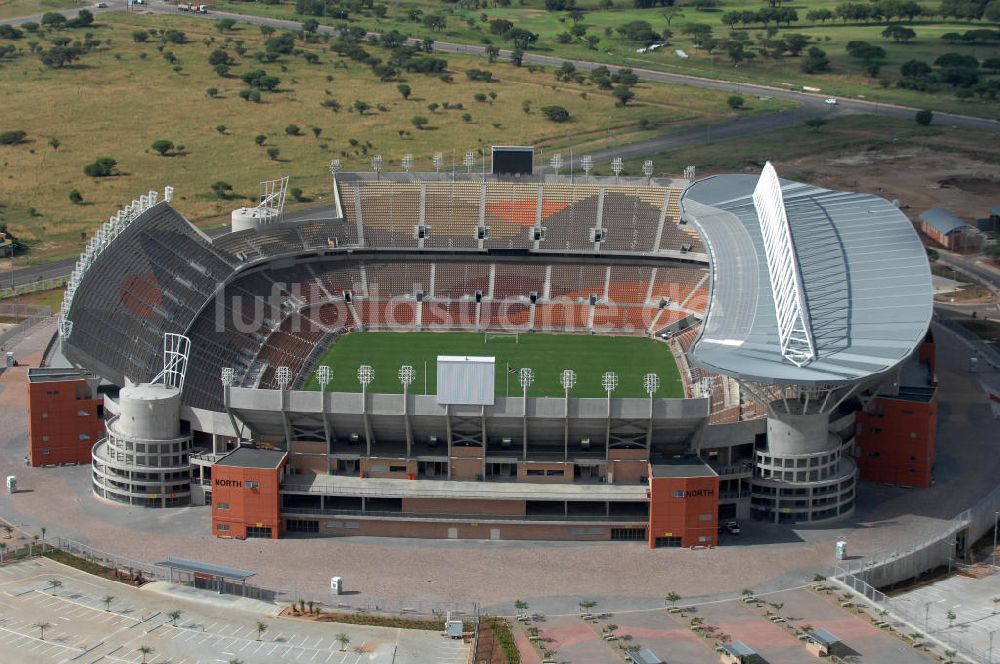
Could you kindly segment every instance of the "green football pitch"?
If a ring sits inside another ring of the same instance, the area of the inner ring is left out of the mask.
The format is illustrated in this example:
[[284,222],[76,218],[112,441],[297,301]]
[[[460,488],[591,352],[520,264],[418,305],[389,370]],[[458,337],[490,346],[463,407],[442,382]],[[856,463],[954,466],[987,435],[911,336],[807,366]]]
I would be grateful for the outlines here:
[[[358,367],[366,363],[374,368],[374,379],[368,390],[378,393],[401,393],[402,389],[398,376],[400,366],[406,364],[414,366],[416,377],[410,389],[413,394],[436,394],[436,359],[438,355],[492,356],[496,358],[496,395],[521,395],[517,374],[508,373],[508,367],[514,370],[529,366],[534,372],[534,383],[529,389],[529,396],[564,396],[559,377],[564,369],[574,369],[578,380],[570,395],[577,397],[605,397],[601,382],[603,372],[612,371],[618,375],[619,385],[613,395],[617,397],[645,397],[642,376],[651,371],[659,376],[661,383],[657,398],[683,398],[683,388],[675,360],[667,345],[647,338],[564,334],[520,333],[516,342],[512,336],[490,337],[488,341],[483,333],[419,332],[361,332],[341,336],[324,354],[318,364],[331,366],[332,379],[327,391],[359,391]],[[315,390],[319,387],[314,374],[306,381],[305,389]]]

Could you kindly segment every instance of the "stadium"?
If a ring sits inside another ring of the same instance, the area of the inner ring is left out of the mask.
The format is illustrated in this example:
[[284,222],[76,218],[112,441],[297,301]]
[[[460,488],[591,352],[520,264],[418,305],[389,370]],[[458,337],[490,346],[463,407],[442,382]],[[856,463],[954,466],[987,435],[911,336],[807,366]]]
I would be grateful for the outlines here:
[[[282,213],[287,180],[263,183],[259,206],[234,210],[229,231],[211,239],[173,207],[173,189],[149,193],[118,213],[93,237],[71,278],[61,313],[59,347],[75,370],[35,380],[83,385],[106,419],[106,435],[66,453],[93,464],[93,491],[98,500],[150,507],[211,504],[213,534],[224,538],[361,535],[477,539],[638,540],[652,547],[715,546],[722,522],[753,518],[779,523],[828,523],[852,514],[859,478],[926,487],[933,471],[935,408],[930,274],[923,246],[908,219],[885,199],[779,179],[769,163],[760,175],[720,175],[698,180],[537,174],[495,168],[490,173],[386,172],[345,173],[332,166],[332,205],[292,215]],[[53,462],[36,456],[43,425],[32,425],[31,463]],[[46,407],[41,391],[32,393],[31,410]]]

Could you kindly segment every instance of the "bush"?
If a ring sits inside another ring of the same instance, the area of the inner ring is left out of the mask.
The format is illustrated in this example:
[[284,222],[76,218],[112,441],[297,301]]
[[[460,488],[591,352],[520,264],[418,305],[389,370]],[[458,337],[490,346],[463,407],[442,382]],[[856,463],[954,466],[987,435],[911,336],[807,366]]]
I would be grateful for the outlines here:
[[219,124],[215,126],[216,130],[219,134],[225,134],[227,128],[225,124]]
[[82,194],[76,189],[70,191],[68,196],[70,201],[74,204],[82,204],[83,200]]
[[631,89],[631,88],[625,85],[616,85],[611,94],[616,98],[616,105],[620,107],[624,107],[635,97],[635,93]]
[[217,88],[213,87],[210,87],[206,89],[206,93],[209,97],[213,98],[217,97],[218,93],[219,92]]
[[223,181],[217,181],[210,186],[217,198],[226,199],[230,197],[233,188],[230,184]]
[[261,135],[256,135],[254,140],[255,140],[256,145],[261,146],[263,146],[267,139],[266,135],[260,134]]
[[295,201],[300,202],[303,200],[303,192],[301,188],[294,187],[289,189],[289,193]]
[[149,32],[142,30],[132,32],[132,37],[133,41],[137,43],[141,43],[146,42],[149,38]]
[[66,17],[59,13],[55,12],[46,12],[41,19],[41,25],[46,27],[57,28],[63,27],[67,21]]
[[404,100],[409,98],[412,92],[411,87],[407,84],[401,83],[397,85],[397,89],[401,95],[404,99]]
[[27,135],[25,131],[21,130],[12,130],[0,133],[0,145],[12,145],[21,143]]
[[744,104],[744,98],[739,95],[730,95],[727,100],[727,104],[731,109],[736,110],[743,108]]
[[471,122],[473,118],[471,114],[467,113],[466,113],[462,115],[462,117],[463,121],[467,122]]
[[915,119],[916,123],[922,126],[926,126],[931,124],[933,120],[933,112],[927,109],[918,111],[915,115]]
[[280,150],[276,147],[269,147],[267,150],[267,154],[270,160],[276,161],[280,154]]
[[428,125],[429,121],[426,117],[422,116],[415,116],[411,118],[411,124],[418,129],[422,129]]
[[295,124],[288,124],[285,129],[285,133],[290,136],[297,136],[301,134],[301,130],[299,126]]
[[94,162],[86,165],[83,170],[85,174],[90,177],[108,177],[116,174],[117,161],[109,157],[99,157]]
[[571,118],[570,112],[564,107],[556,105],[541,107],[541,110],[548,120],[557,123],[563,123],[569,121]]
[[166,156],[167,153],[174,149],[174,145],[171,140],[164,139],[160,139],[153,142],[151,146],[153,150],[160,154],[160,156]]

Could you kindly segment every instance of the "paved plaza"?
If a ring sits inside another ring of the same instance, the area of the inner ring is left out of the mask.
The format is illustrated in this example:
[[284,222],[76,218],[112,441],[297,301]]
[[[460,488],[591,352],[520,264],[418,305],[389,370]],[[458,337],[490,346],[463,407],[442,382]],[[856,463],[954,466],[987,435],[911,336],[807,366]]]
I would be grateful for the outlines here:
[[[0,660],[6,664],[58,662],[140,662],[144,646],[153,649],[146,660],[151,664],[206,664],[237,659],[246,664],[284,663],[319,664],[427,664],[466,664],[469,645],[436,632],[313,622],[275,617],[275,605],[205,592],[159,593],[153,584],[139,589],[74,570],[46,559],[33,560],[0,566]],[[341,644],[336,637],[341,633],[349,635],[349,643]],[[175,622],[169,614],[181,611]],[[267,628],[258,632],[258,620]]]

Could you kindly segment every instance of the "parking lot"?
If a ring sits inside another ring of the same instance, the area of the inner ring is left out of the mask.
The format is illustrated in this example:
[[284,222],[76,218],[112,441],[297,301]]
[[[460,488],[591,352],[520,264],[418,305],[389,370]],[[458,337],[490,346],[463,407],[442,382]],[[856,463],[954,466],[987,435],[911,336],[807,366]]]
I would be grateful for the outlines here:
[[[469,645],[434,632],[316,622],[276,618],[276,607],[260,602],[199,592],[163,594],[148,588],[140,589],[95,577],[42,558],[0,567],[0,660],[6,664],[50,662],[141,662],[148,647],[145,659],[151,664],[186,664],[228,662],[237,659],[245,664],[283,662],[322,664],[396,663],[401,664],[465,664]],[[342,644],[336,637],[343,632],[350,640]],[[267,627],[258,631],[258,621]]]

